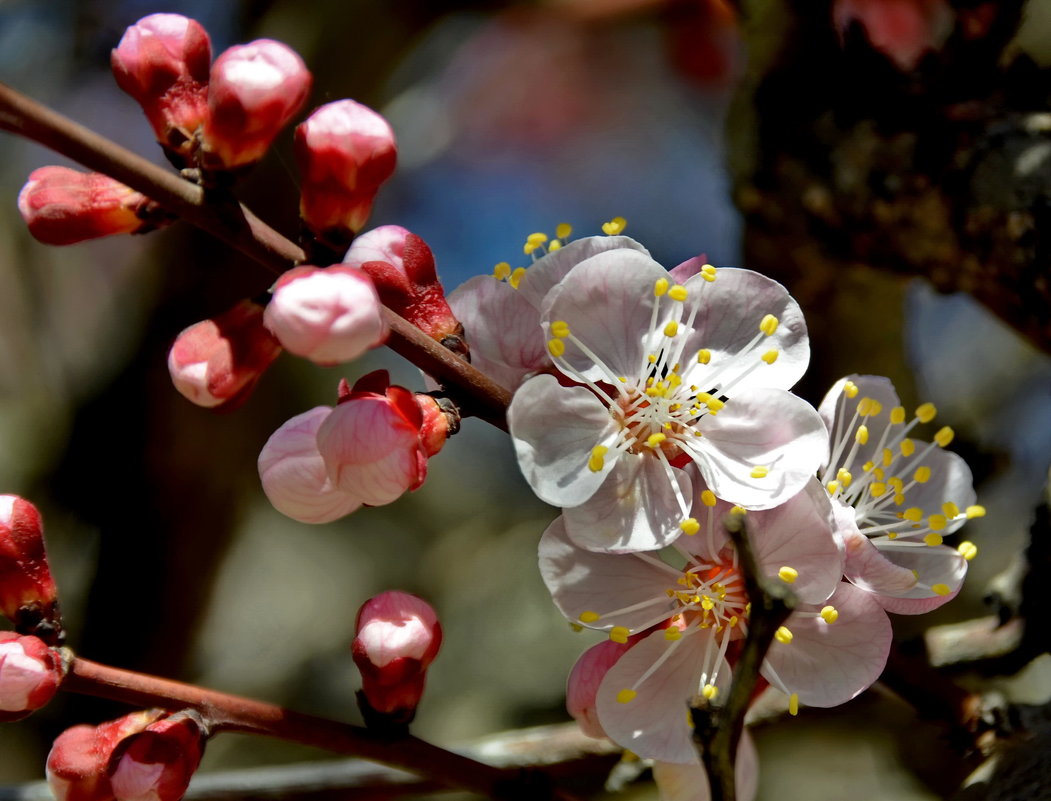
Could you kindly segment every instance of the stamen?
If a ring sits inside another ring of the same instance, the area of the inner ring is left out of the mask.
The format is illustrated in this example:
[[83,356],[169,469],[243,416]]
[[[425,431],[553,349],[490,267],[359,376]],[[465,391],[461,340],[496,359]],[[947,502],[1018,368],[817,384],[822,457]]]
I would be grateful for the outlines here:
[[605,223],[601,227],[604,234],[611,236],[620,234],[626,226],[626,221],[624,217],[617,216],[610,221]]
[[984,506],[978,505],[971,505],[973,506],[968,506],[965,512],[967,519],[971,519],[985,516],[986,510]]
[[496,279],[502,281],[508,278],[511,273],[511,268],[508,262],[504,261],[494,265],[493,274]]
[[846,397],[853,399],[858,394],[859,390],[858,386],[852,381],[849,380],[844,383],[843,392]]
[[706,264],[701,269],[700,275],[706,282],[714,282],[716,279],[716,268],[710,264]]
[[573,229],[571,225],[567,223],[559,223],[556,227],[555,231],[556,233],[556,237],[561,240],[566,240],[571,234]]
[[951,590],[949,586],[943,583],[939,583],[931,586],[931,590],[936,594],[940,596],[945,596],[951,593]]
[[629,636],[630,632],[626,627],[620,626],[614,626],[609,633],[609,638],[614,642],[621,644],[626,644]]
[[762,361],[768,364],[773,364],[777,359],[779,354],[779,350],[773,349],[766,352],[760,357]]
[[835,623],[839,615],[838,611],[832,605],[827,605],[820,610],[820,616],[827,624],[831,624]]
[[678,332],[678,321],[670,321],[664,326],[663,332],[665,336],[671,338],[676,336]]
[[915,415],[921,423],[929,423],[936,415],[937,411],[934,404],[929,402],[923,404],[916,409]]
[[750,475],[751,477],[756,479],[763,478],[767,476],[769,472],[769,468],[765,466],[757,466],[752,468]]
[[795,582],[799,574],[797,570],[789,566],[783,566],[779,569],[778,574],[779,578],[786,583],[791,584]]
[[863,445],[867,444],[869,437],[869,431],[867,425],[860,425],[856,431],[855,438],[857,443]]
[[702,688],[702,693],[703,697],[710,701],[716,697],[718,693],[718,689],[715,685],[711,684],[707,684]]
[[972,560],[977,555],[978,551],[977,546],[973,543],[969,541],[965,541],[960,543],[957,549],[964,559],[968,561]]
[[714,507],[717,502],[717,498],[711,490],[704,490],[700,495],[703,505],[710,507]]
[[774,634],[776,640],[781,643],[786,645],[791,643],[793,639],[793,633],[786,627],[781,625]]
[[763,317],[760,323],[759,327],[763,334],[770,336],[774,334],[779,324],[779,320],[774,315],[768,314]]
[[915,443],[910,439],[906,438],[901,441],[899,446],[902,457],[910,457],[915,451]]
[[554,337],[562,339],[570,335],[570,328],[567,322],[559,320],[560,321],[555,321],[550,324],[550,332]]
[[629,688],[624,688],[617,693],[616,700],[620,703],[625,704],[630,702],[637,696],[637,692]]
[[609,448],[603,445],[595,445],[588,460],[588,467],[593,472],[600,472],[604,467],[604,455],[608,452]]
[[508,279],[508,283],[516,290],[519,286],[520,282],[525,275],[527,269],[523,267],[516,267]]
[[664,635],[665,640],[670,641],[678,641],[682,636],[682,631],[678,628],[673,626],[666,629]]
[[691,536],[695,535],[700,529],[700,523],[696,519],[691,517],[684,520],[680,523],[680,527],[684,534]]
[[711,359],[711,354],[710,350],[706,349],[700,349],[697,355],[697,359],[698,363],[707,365]]
[[559,358],[564,355],[566,348],[565,342],[562,340],[557,338],[548,339],[547,347],[550,354],[555,358]]
[[928,466],[920,466],[915,472],[913,476],[913,480],[918,483],[925,483],[931,478],[931,468]]
[[935,434],[934,439],[937,444],[941,447],[947,447],[952,441],[954,437],[954,432],[952,428],[948,426],[944,426]]
[[597,613],[593,611],[584,611],[579,615],[578,619],[583,623],[587,624],[597,622],[601,616]]
[[798,694],[792,693],[789,697],[788,711],[791,716],[797,716],[799,709],[799,701]]
[[654,297],[660,297],[664,295],[669,291],[670,283],[667,278],[661,277],[655,281],[654,288]]
[[942,536],[937,533],[932,531],[923,538],[925,544],[932,547],[937,546],[942,544],[943,540]]
[[688,290],[682,285],[677,284],[672,286],[668,293],[670,298],[679,302],[684,302],[688,296]]
[[906,413],[904,407],[898,406],[891,410],[890,417],[890,422],[892,425],[896,425],[904,423]]

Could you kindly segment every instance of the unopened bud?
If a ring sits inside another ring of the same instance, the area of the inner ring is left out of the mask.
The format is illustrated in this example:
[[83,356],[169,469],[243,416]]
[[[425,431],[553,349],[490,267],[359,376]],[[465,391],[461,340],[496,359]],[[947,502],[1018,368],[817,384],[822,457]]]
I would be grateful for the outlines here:
[[18,207],[31,235],[40,242],[51,245],[67,245],[111,235],[144,232],[169,222],[148,198],[102,173],[85,173],[61,166],[47,166],[33,170],[18,197]]
[[253,301],[245,300],[217,317],[199,322],[180,333],[169,352],[168,367],[175,388],[192,402],[202,407],[232,409],[247,399],[258,380],[281,351],[280,345],[263,324],[263,307]]
[[282,43],[262,38],[248,44],[231,47],[219,56],[212,66],[208,91],[209,116],[205,123],[203,134],[203,167],[214,170],[230,170],[252,164],[260,160],[279,132],[303,106],[311,87],[312,77],[299,55]]
[[367,601],[358,612],[352,656],[362,675],[362,689],[358,700],[369,725],[406,724],[412,720],[424,690],[426,671],[438,652],[442,638],[442,631],[435,612],[431,606],[418,597],[400,591],[387,591]]
[[340,266],[320,268],[305,265],[288,270],[278,281],[273,290],[273,296],[265,311],[264,323],[286,350],[322,365],[329,365],[350,361],[386,341],[389,330],[378,295],[369,276],[357,270]]
[[427,475],[427,454],[419,439],[423,416],[412,392],[398,386],[390,386],[386,371],[377,371],[362,378],[320,425],[317,435],[317,445],[333,485],[370,506],[389,504],[407,491],[419,488]]
[[419,439],[425,454],[429,457],[438,453],[444,445],[450,435],[459,432],[460,418],[459,410],[448,399],[438,399],[426,394],[418,393],[414,396],[422,414],[422,421],[419,432]]
[[57,588],[50,572],[43,536],[43,527],[40,515],[34,505],[16,495],[0,495],[0,612],[12,621],[18,633],[38,636],[50,645],[60,645],[63,638],[61,617],[58,607]]
[[466,353],[466,346],[462,343],[463,327],[456,318],[446,300],[444,290],[437,276],[433,254],[424,240],[400,226],[386,225],[369,231],[355,240],[344,258],[344,264],[361,269],[370,275],[384,304],[432,337],[458,352]]
[[116,749],[110,760],[109,775],[113,793],[118,801],[178,801],[185,795],[192,777],[200,762],[204,745],[205,729],[200,717],[194,712],[182,712],[151,723],[145,730],[124,739]]
[[313,112],[295,131],[295,153],[301,176],[301,192],[300,213],[307,227],[323,240],[337,247],[346,245],[364,225],[370,213],[373,200],[381,184],[389,178],[396,164],[396,145],[391,127],[382,116],[365,106],[349,99],[325,104]]
[[207,32],[198,22],[178,14],[157,13],[147,16],[128,28],[111,55],[111,66],[118,85],[141,105],[160,143],[185,161],[192,155],[195,134],[208,116],[207,87],[211,63],[211,46]]
[[65,670],[62,658],[38,637],[24,636],[4,630],[0,635],[0,722],[19,720],[47,704],[54,696],[64,676]]
[[301,522],[315,524],[330,522],[353,512],[361,505],[361,500],[336,488],[329,478],[324,461],[317,447],[317,430],[332,410],[329,406],[319,406],[290,419],[271,435],[258,456],[258,469],[263,489],[271,503],[282,514]]
[[856,22],[864,31],[870,45],[893,60],[902,71],[914,70],[924,53],[940,46],[952,30],[954,21],[952,7],[944,0],[833,0],[832,11],[834,24],[841,35],[847,32],[852,23]]
[[592,738],[601,739],[607,736],[600,723],[596,708],[596,700],[599,687],[606,674],[626,651],[638,641],[639,637],[629,637],[626,643],[622,643],[611,640],[605,640],[591,647],[580,656],[571,671],[567,680],[566,699],[567,710],[578,723],[583,733]]

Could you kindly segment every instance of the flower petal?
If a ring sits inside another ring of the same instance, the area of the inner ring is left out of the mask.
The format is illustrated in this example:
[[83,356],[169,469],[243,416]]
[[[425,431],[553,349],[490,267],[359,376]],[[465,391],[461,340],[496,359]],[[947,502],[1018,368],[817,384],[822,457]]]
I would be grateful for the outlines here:
[[838,534],[844,543],[846,551],[845,577],[854,584],[867,591],[880,595],[898,596],[908,593],[917,583],[916,576],[910,571],[893,563],[882,554],[869,538],[859,532],[855,523],[853,508],[834,500],[833,505]]
[[[653,774],[658,790],[660,801],[710,801],[711,795],[709,782],[704,766],[698,761],[691,764],[673,763],[656,761],[653,766]],[[754,801],[758,788],[758,755],[753,739],[748,731],[744,730],[739,741],[735,766],[736,794],[737,801]]]
[[[932,546],[920,545],[895,547],[894,541],[874,540],[873,544],[879,549],[880,554],[895,564],[899,568],[919,577],[916,584],[908,590],[896,593],[881,593],[875,598],[887,611],[900,614],[920,614],[939,607],[956,596],[961,587],[967,571],[967,561],[954,549],[947,546]],[[943,593],[936,592],[930,588],[940,585]]]
[[[833,449],[840,440],[845,440],[845,445],[839,454],[833,454],[836,467],[843,466],[844,457],[854,443],[853,431],[856,424],[852,422],[859,403],[865,398],[871,398],[879,402],[882,408],[880,414],[868,418],[865,424],[869,430],[868,444],[858,446],[857,454],[846,467],[852,472],[860,474],[860,466],[872,458],[883,437],[883,433],[888,426],[891,409],[901,405],[890,379],[880,376],[852,374],[837,381],[821,401],[818,410],[828,429]],[[847,381],[853,382],[859,390],[853,398],[849,398],[842,392]]]
[[566,276],[569,271],[581,262],[599,253],[622,249],[633,250],[649,256],[648,250],[632,238],[624,236],[591,236],[572,241],[539,259],[527,269],[519,285],[519,291],[532,306],[539,310],[547,293]]

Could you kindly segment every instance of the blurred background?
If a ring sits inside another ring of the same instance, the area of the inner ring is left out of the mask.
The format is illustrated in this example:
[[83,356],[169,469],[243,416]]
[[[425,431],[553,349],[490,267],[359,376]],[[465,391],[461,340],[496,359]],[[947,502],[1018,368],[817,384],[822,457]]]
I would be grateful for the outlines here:
[[[0,492],[22,494],[42,509],[73,650],[86,657],[356,722],[357,675],[348,657],[355,612],[366,598],[389,587],[418,593],[437,607],[447,635],[414,729],[444,745],[502,730],[564,720],[564,680],[576,656],[595,640],[571,632],[552,605],[536,569],[536,543],[555,511],[536,500],[518,474],[507,435],[472,419],[432,462],[426,485],[396,503],[313,528],[287,519],[271,508],[259,488],[255,458],[272,430],[294,414],[333,400],[337,382],[385,366],[398,384],[424,389],[416,368],[385,352],[330,370],[283,355],[241,410],[222,416],[194,407],[170,387],[166,352],[179,330],[265,288],[271,280],[243,257],[184,224],[150,235],[50,249],[31,240],[17,215],[15,197],[32,168],[65,160],[4,134],[0,172],[0,388]],[[627,230],[668,267],[703,252],[716,266],[744,266],[744,225],[734,203],[727,153],[749,135],[730,106],[747,61],[736,16],[721,0],[570,0],[542,3],[351,0],[203,2],[0,0],[0,79],[157,162],[164,160],[136,104],[116,88],[108,57],[128,24],[159,10],[190,15],[206,25],[216,54],[233,44],[267,36],[287,42],[302,55],[316,77],[310,106],[350,96],[387,114],[399,139],[399,170],[379,196],[370,225],[401,224],[428,241],[447,289],[520,255],[525,235],[567,221],[586,236],[617,214],[629,220]],[[964,531],[981,549],[961,596],[931,617],[896,620],[902,640],[916,639],[925,628],[990,614],[982,599],[1023,548],[1051,455],[1051,361],[966,295],[937,293],[926,281],[852,267],[832,289],[846,305],[805,307],[816,336],[813,374],[802,390],[815,404],[834,378],[852,372],[890,374],[906,404],[932,400],[959,434],[953,447],[970,461],[987,515]],[[915,710],[878,688],[837,710],[813,710],[756,731],[762,769],[760,798],[919,800],[946,797],[954,756],[937,723],[917,723]],[[0,727],[0,784],[40,779],[51,739],[72,723],[109,719],[127,710],[99,700],[62,696],[30,720]],[[296,232],[297,191],[288,132],[238,191],[261,217],[288,235]],[[323,759],[326,754],[258,739],[224,735],[210,743],[202,770]],[[1036,665],[1025,678],[1000,689],[1036,704],[1051,699],[1051,667]],[[1033,10],[1017,42],[1039,61],[1051,19]],[[629,791],[639,798],[657,797],[645,781]]]

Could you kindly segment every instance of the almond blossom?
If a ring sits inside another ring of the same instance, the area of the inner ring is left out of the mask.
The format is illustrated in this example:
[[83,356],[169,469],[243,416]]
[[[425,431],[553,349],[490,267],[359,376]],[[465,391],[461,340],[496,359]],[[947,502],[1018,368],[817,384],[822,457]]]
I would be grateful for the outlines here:
[[766,509],[786,501],[804,486],[823,459],[828,437],[816,410],[785,390],[798,380],[810,360],[805,324],[797,304],[779,283],[751,271],[707,266],[679,285],[668,278],[670,274],[643,252],[627,247],[599,252],[579,262],[543,297],[539,319],[557,375],[534,375],[517,389],[507,415],[521,470],[535,492],[544,501],[563,508],[565,528],[574,543],[593,550],[628,551],[663,548],[688,526],[691,481],[679,468],[692,461],[713,493],[749,509]]
[[[732,680],[732,662],[748,630],[750,610],[737,555],[720,523],[732,508],[705,489],[696,501],[697,532],[675,540],[675,563],[650,553],[615,554],[586,551],[572,542],[560,517],[544,533],[539,549],[541,573],[560,611],[575,624],[606,631],[614,642],[629,643],[629,638],[642,637],[607,669],[595,694],[595,723],[611,740],[643,757],[687,765],[697,760],[685,704],[698,695],[718,703]],[[800,603],[779,631],[759,672],[772,685],[789,695],[791,713],[801,704],[832,706],[845,702],[869,686],[883,670],[892,634],[886,613],[870,594],[841,580],[844,562],[840,543],[832,532],[830,501],[813,480],[797,496],[775,509],[746,513],[761,574],[790,584]]]
[[888,378],[855,374],[837,382],[821,402],[820,412],[831,434],[830,452],[819,474],[833,501],[838,530],[847,547],[846,578],[871,593],[890,612],[916,615],[940,606],[958,593],[976,547],[968,541],[953,549],[943,544],[943,538],[959,529],[968,519],[983,516],[986,510],[977,504],[970,470],[962,458],[946,449],[955,435],[951,427],[940,427],[929,444],[909,436],[917,425],[932,422],[937,412],[932,403],[921,404],[910,420]]

